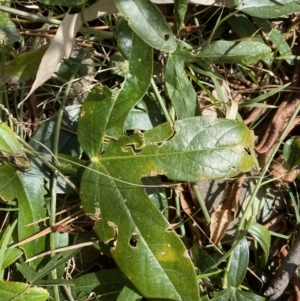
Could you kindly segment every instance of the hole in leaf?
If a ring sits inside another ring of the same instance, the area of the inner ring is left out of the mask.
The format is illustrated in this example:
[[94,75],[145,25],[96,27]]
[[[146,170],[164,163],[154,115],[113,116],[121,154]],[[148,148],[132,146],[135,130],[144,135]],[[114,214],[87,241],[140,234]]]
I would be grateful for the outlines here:
[[165,34],[164,36],[164,40],[167,41],[168,41],[170,37],[169,34]]
[[138,245],[139,235],[137,233],[133,233],[129,242],[130,246],[134,248],[136,248]]

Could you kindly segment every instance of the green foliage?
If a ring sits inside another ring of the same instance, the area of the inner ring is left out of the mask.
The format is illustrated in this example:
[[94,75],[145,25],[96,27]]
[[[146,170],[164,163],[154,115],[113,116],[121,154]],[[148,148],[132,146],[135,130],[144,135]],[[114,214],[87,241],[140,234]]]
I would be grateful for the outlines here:
[[11,45],[15,43],[16,42],[21,42],[22,40],[20,33],[17,29],[15,24],[14,23],[5,13],[1,12],[0,13],[0,33],[1,31],[0,45]]
[[45,289],[37,287],[30,287],[30,285],[24,283],[12,282],[0,281],[0,287],[1,299],[4,301],[16,300],[17,301],[41,301],[48,300],[49,296],[49,294]]
[[48,47],[43,47],[42,49],[26,52],[18,56],[14,59],[0,66],[0,75],[1,81],[9,83],[14,83],[23,82],[32,78],[36,75],[39,65]]
[[116,0],[116,5],[118,9],[122,14],[127,21],[129,25],[136,34],[148,44],[152,47],[166,52],[171,52],[175,51],[176,47],[176,40],[172,32],[161,13],[150,1],[138,0],[128,0],[125,2],[121,0]]
[[289,0],[272,1],[266,0],[235,0],[235,4],[241,9],[241,11],[252,16],[268,19],[269,18],[275,18],[283,15],[300,11],[300,5],[297,1]]
[[299,166],[300,162],[299,154],[300,144],[300,140],[298,136],[293,136],[291,139],[287,140],[285,144],[284,145],[283,154],[285,159],[288,163],[291,169],[295,168],[295,167]]
[[[19,138],[6,123],[0,124],[0,195],[5,211],[13,210],[4,226],[0,242],[0,278],[4,279],[5,269],[11,269],[14,281],[0,282],[0,290],[3,300],[47,300],[49,291],[54,299],[81,301],[101,296],[101,300],[139,300],[143,298],[158,300],[265,300],[243,287],[249,265],[250,251],[245,235],[246,231],[254,237],[256,250],[261,250],[260,268],[267,266],[270,247],[270,232],[257,222],[239,223],[239,234],[234,237],[230,250],[214,256],[194,242],[195,237],[178,230],[168,221],[172,218],[169,192],[162,187],[155,187],[158,180],[168,187],[179,183],[230,178],[251,170],[257,162],[252,150],[254,143],[253,134],[242,121],[241,115],[236,111],[237,120],[223,118],[235,102],[224,91],[224,78],[216,71],[221,65],[225,74],[246,77],[256,83],[254,69],[264,69],[249,65],[262,61],[269,66],[279,57],[289,66],[293,64],[291,47],[279,30],[264,18],[274,18],[300,9],[299,5],[293,1],[235,1],[237,7],[218,9],[211,7],[200,11],[209,28],[209,34],[198,31],[181,36],[184,23],[199,13],[201,6],[190,9],[187,0],[174,0],[173,32],[168,24],[169,20],[150,0],[115,0],[116,8],[112,1],[97,1],[91,5],[100,4],[109,8],[109,14],[89,9],[89,1],[72,1],[44,0],[39,2],[50,6],[51,14],[65,12],[65,6],[88,7],[78,14],[66,15],[51,46],[51,53],[58,60],[65,59],[55,77],[66,85],[52,92],[57,102],[53,105],[43,99],[39,105],[52,112],[26,144],[23,128],[19,131]],[[80,237],[86,243],[98,236],[96,243],[99,251],[105,254],[115,268],[89,272],[71,280],[64,279],[64,266],[80,249],[70,250],[25,262],[40,253],[70,244],[77,239],[66,233],[51,233],[50,238],[36,235],[45,228],[58,232],[55,211],[60,210],[56,195],[79,194],[84,213],[93,221],[93,234]],[[0,66],[0,78],[3,83],[22,84],[36,76],[50,76],[43,59],[49,57],[48,46],[15,56]],[[64,49],[72,46],[76,35],[94,46],[88,57],[94,60],[93,67],[100,67],[95,77],[102,85],[88,86],[89,92],[83,104],[66,105],[70,90],[77,96],[77,82],[90,75],[83,72],[85,55],[74,60],[67,58],[71,54]],[[5,43],[11,44],[21,40],[13,22],[4,13],[0,13],[0,36],[3,30]],[[246,107],[272,106],[261,102],[286,88],[288,83],[266,93],[260,93],[236,105],[237,110]],[[294,137],[284,145],[284,155],[292,168],[299,165],[299,137]],[[185,222],[193,221],[197,226],[198,220],[185,211],[184,205],[177,204],[175,224],[185,230]],[[217,117],[203,116],[199,103],[203,90],[210,104],[214,104]],[[99,41],[98,29],[93,28],[93,18],[108,27],[114,40]],[[22,122],[28,109],[23,107],[24,92],[16,111]],[[11,105],[1,111],[11,125],[18,126],[9,110]],[[100,48],[109,43],[109,51],[99,54]],[[212,284],[209,290],[204,278],[209,278]],[[47,291],[32,285],[53,287]],[[269,36],[267,45],[261,34]],[[99,74],[105,69],[104,80]],[[12,248],[17,242],[20,249]],[[28,284],[20,283],[23,278]],[[45,219],[49,214],[50,222]],[[27,238],[29,242],[21,244]],[[221,269],[219,263],[225,263]],[[249,216],[249,211],[242,216]]]

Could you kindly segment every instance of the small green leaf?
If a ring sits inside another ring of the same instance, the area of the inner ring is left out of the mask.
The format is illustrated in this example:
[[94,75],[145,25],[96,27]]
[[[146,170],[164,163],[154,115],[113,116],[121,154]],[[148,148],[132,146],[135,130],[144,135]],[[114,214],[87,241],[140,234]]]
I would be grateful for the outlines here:
[[250,41],[235,42],[233,41],[224,41],[220,40],[212,43],[203,47],[198,54],[194,55],[194,57],[200,59],[204,63],[208,64],[213,63],[221,63],[244,64],[251,64],[260,60],[266,58],[270,55],[271,49],[266,45],[260,42]]
[[6,250],[3,260],[2,269],[3,269],[9,266],[13,263],[23,254],[22,250],[15,248],[10,248]]
[[48,5],[63,5],[69,7],[71,7],[75,5],[81,5],[86,1],[82,0],[40,0],[41,3]]
[[213,301],[226,301],[233,300],[235,299],[230,299],[231,292],[230,287],[226,290],[224,290],[217,292],[213,292],[211,295],[214,297],[209,300]]
[[244,237],[236,247],[233,252],[231,256],[231,262],[229,274],[230,280],[231,285],[236,288],[244,281],[244,278],[246,274],[249,260],[249,250],[247,241],[245,237]]
[[122,290],[120,294],[117,299],[117,301],[139,301],[143,299],[143,298],[136,290],[132,285],[128,284]]
[[198,107],[197,96],[193,86],[186,75],[184,68],[184,64],[181,58],[175,55],[169,55],[169,57],[165,69],[165,82],[168,95],[171,101],[174,108],[180,119],[183,119],[189,117],[193,117],[197,115]]
[[[41,279],[55,269],[64,264],[78,253],[79,249],[73,249],[73,250],[62,252],[58,254],[57,254],[48,261],[46,265],[39,268],[32,277],[31,281],[34,282]],[[22,265],[26,264],[27,263],[23,263]]]
[[0,243],[0,278],[2,281],[4,274],[4,269],[6,268],[7,264],[7,259],[9,251],[8,247],[7,247],[10,243],[12,239],[12,234],[15,227],[17,223],[17,220],[16,220],[11,224],[10,224],[6,227],[4,232],[2,233]]
[[[103,296],[104,301],[116,300],[118,295],[125,285],[129,284],[128,278],[118,269],[108,269],[97,272],[86,274],[77,278],[73,280],[74,285],[71,289],[72,295],[76,301],[86,301],[92,292],[96,295],[101,295],[101,300]],[[108,298],[104,297],[108,296]]]
[[36,76],[39,66],[43,56],[46,51],[48,46],[47,46],[40,49],[36,50],[29,51],[19,55],[15,58],[7,63],[0,66],[0,80],[3,82],[9,83],[11,84],[23,82],[32,78]]
[[253,222],[248,230],[249,233],[257,240],[261,247],[264,253],[263,259],[264,263],[265,264],[266,264],[268,259],[270,247],[271,237],[269,230],[267,229],[263,226],[257,223]]
[[174,3],[174,12],[175,14],[174,31],[177,35],[178,34],[184,23],[184,20],[188,5],[188,1],[186,0],[175,0]]
[[[261,28],[264,33],[269,37],[271,41],[282,56],[287,56],[292,55],[291,49],[289,45],[286,41],[284,37],[280,32],[280,31],[273,27],[271,23],[266,20],[259,18],[253,18],[259,28]],[[293,60],[285,60],[290,64],[292,64]]]
[[257,29],[254,25],[252,21],[250,21],[248,16],[240,13],[237,13],[229,18],[227,21],[230,25],[233,31],[235,31],[240,38],[245,38],[249,39],[249,37],[253,37],[252,39],[253,40],[257,40],[258,39],[263,43],[262,39],[258,37],[254,37],[253,36],[257,31]]
[[116,0],[115,2],[118,9],[123,15],[128,22],[129,25],[136,34],[148,44],[152,47],[160,50],[166,52],[172,52],[176,50],[176,40],[170,28],[158,8],[148,0]]
[[0,126],[0,155],[18,166],[26,168],[30,167],[28,160],[24,151],[20,143],[17,139],[15,134],[5,123],[1,123]]
[[4,301],[12,301],[10,300],[19,301],[41,301],[48,300],[49,296],[48,292],[45,290],[41,288],[37,287],[30,287],[30,285],[22,283],[16,282],[12,282],[0,281],[0,290],[1,300]]
[[[78,139],[83,149],[87,155],[91,158],[99,155],[102,149],[106,132],[107,125],[114,105],[115,99],[112,98],[112,95],[109,89],[105,87],[101,88],[95,87],[89,94],[87,98],[82,107],[81,118],[82,122],[78,124]],[[99,116],[103,116],[100,122]]]
[[298,136],[293,136],[293,137],[285,142],[283,152],[284,157],[287,162],[288,162],[291,169],[299,165],[300,163],[300,137]]
[[236,5],[240,8],[241,11],[252,16],[266,19],[279,17],[280,16],[300,11],[300,4],[298,1],[290,0],[278,0],[274,1],[266,0],[235,0]]
[[[210,255],[205,251],[196,243],[192,246],[192,259],[196,267],[199,268],[200,272],[204,272],[208,270],[211,271],[210,267],[214,265],[216,263]],[[212,270],[214,271],[218,270],[216,268]]]
[[22,38],[19,31],[16,27],[15,23],[10,19],[6,13],[2,12],[0,12],[0,28],[1,34],[4,34],[5,36],[6,37],[1,37],[0,43],[1,45],[6,44],[4,45],[8,44],[12,45],[13,44],[16,42],[21,42],[22,40]]
[[124,19],[119,25],[118,30],[126,32],[126,36],[125,34],[118,37],[118,44],[121,52],[124,53],[129,61],[129,69],[127,75],[126,73],[125,81],[122,88],[119,92],[116,97],[114,106],[109,116],[109,122],[106,129],[116,131],[119,135],[123,134],[124,129],[123,129],[125,121],[132,108],[140,101],[147,91],[151,81],[153,68],[153,52],[151,48],[130,29],[127,23]]
[[265,301],[265,298],[257,295],[253,293],[239,290],[234,290],[233,292],[232,290],[231,299],[229,300],[244,301]]
[[153,93],[147,93],[143,98],[130,112],[126,120],[124,127],[124,131],[130,130],[134,130],[138,129],[143,131],[148,130],[164,122],[165,118],[160,107],[157,102]]

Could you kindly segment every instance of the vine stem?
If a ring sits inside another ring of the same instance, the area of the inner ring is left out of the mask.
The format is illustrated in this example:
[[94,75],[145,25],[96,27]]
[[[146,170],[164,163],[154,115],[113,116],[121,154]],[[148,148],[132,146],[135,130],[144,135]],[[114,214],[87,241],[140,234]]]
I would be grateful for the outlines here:
[[157,99],[159,103],[164,114],[167,121],[173,123],[173,121],[169,113],[161,96],[153,79],[152,77],[151,79],[151,85]]
[[[81,64],[79,63],[74,70],[69,81],[66,86],[63,95],[57,115],[57,120],[55,130],[54,142],[53,147],[53,156],[54,154],[53,160],[58,157],[59,144],[59,140],[62,121],[63,114],[68,94],[69,94],[73,82],[80,68]],[[51,196],[50,215],[49,222],[51,227],[55,225],[56,221],[57,194],[57,173],[54,172],[52,178]],[[53,231],[50,235],[50,250],[53,251],[56,249],[56,233]],[[55,301],[60,301],[57,286],[54,286]],[[55,268],[52,272],[52,278],[57,280],[57,271]],[[52,252],[50,256],[54,256],[54,252]],[[84,61],[85,54],[82,59]]]

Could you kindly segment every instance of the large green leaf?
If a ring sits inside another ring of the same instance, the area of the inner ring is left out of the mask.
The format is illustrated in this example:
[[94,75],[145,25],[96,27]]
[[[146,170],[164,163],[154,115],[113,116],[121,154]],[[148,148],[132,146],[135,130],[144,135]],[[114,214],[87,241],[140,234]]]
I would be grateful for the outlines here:
[[47,291],[44,289],[37,287],[30,287],[30,285],[22,283],[14,282],[12,282],[0,281],[0,290],[1,300],[4,301],[12,301],[10,300],[19,301],[41,301],[48,300],[49,295]]
[[287,14],[291,13],[300,12],[300,2],[293,0],[278,0],[274,1],[268,0],[235,0],[236,5],[244,12],[252,16],[266,19],[271,18],[275,18]]
[[184,68],[184,64],[181,58],[175,55],[170,55],[167,62],[165,69],[165,82],[168,95],[176,112],[181,119],[188,117],[192,117],[196,115],[197,107],[197,96],[193,86],[186,75]]
[[[259,18],[253,18],[258,27],[261,28],[264,33],[269,37],[271,41],[282,56],[287,56],[292,55],[291,49],[289,45],[286,41],[284,36],[280,33],[280,31],[275,28],[271,23],[266,20]],[[292,64],[293,60],[287,60],[288,63]]]
[[[42,176],[31,170],[25,172],[21,172],[9,165],[2,165],[0,168],[0,195],[3,200],[8,201],[18,198],[18,205],[19,209],[18,218],[18,237],[20,241],[40,231],[39,226],[36,224],[28,226],[30,224],[37,221],[42,218],[44,218],[46,214],[44,206],[44,197],[45,191],[43,186],[44,184]],[[27,258],[31,257],[36,254],[44,251],[44,246],[45,238],[41,237],[22,246],[23,249]]]
[[[87,214],[95,217],[95,231],[103,241],[111,245],[111,252],[118,265],[123,272],[133,283],[143,296],[150,298],[172,298],[176,300],[199,300],[198,289],[193,266],[184,246],[174,231],[169,228],[169,224],[151,202],[141,185],[141,178],[163,174],[174,180],[195,181],[206,178],[220,178],[234,176],[238,174],[240,170],[249,170],[254,163],[254,159],[243,149],[252,145],[252,135],[244,124],[230,120],[214,120],[209,117],[197,117],[185,119],[174,124],[164,123],[144,133],[137,132],[131,136],[108,140],[104,139],[105,128],[99,125],[105,124],[107,119],[106,112],[106,106],[112,106],[111,97],[106,98],[100,95],[98,102],[96,95],[99,90],[95,88],[92,92],[93,100],[85,100],[83,117],[79,121],[78,136],[83,149],[87,151],[91,159],[91,163],[83,174],[80,191],[81,200]],[[95,133],[98,137],[93,144],[85,137],[85,133]],[[104,141],[109,147],[102,153]],[[86,110],[90,105],[94,108]]]
[[118,9],[128,21],[129,25],[136,34],[148,44],[154,48],[158,49],[165,52],[172,52],[176,50],[176,40],[171,30],[163,16],[156,6],[148,0],[115,0],[116,5]]

